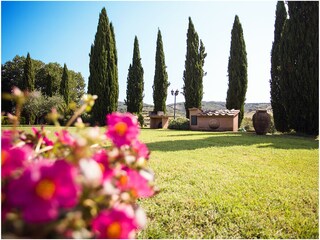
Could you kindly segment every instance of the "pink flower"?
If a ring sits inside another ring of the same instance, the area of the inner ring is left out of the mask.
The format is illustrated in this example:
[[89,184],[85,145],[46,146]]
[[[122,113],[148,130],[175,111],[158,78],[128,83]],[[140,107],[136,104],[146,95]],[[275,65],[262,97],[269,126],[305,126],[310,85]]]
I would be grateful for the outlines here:
[[147,144],[142,143],[138,140],[137,140],[132,143],[132,148],[135,153],[137,157],[137,159],[141,157],[145,159],[149,159],[150,152],[149,151],[146,145]]
[[101,168],[104,168],[109,166],[108,153],[106,149],[102,149],[98,151],[93,155],[93,159],[99,163],[100,163],[104,166],[101,166]]
[[59,208],[72,208],[77,204],[78,198],[79,188],[75,181],[75,177],[77,173],[75,167],[63,160],[58,160],[53,163],[50,163],[46,161],[29,166],[24,172],[21,177],[9,183],[8,190],[8,200],[11,205],[21,210],[25,221],[33,223],[49,221],[58,217],[58,212]]
[[113,175],[113,169],[111,169],[109,165],[108,154],[107,150],[103,149],[101,150],[100,150],[94,154],[93,159],[98,163],[103,175],[103,179],[108,179],[112,177]]
[[114,209],[107,210],[101,211],[99,215],[92,221],[92,229],[96,235],[95,237],[102,239],[106,238],[111,239],[124,239],[133,238],[136,230],[137,226],[133,217],[129,216],[126,212]]
[[21,147],[15,147],[12,143],[12,132],[6,131],[2,133],[1,142],[1,170],[2,178],[10,176],[13,172],[23,167],[28,159],[31,155],[32,154],[32,150],[29,146],[25,145]]
[[154,195],[154,190],[149,184],[148,180],[145,178],[135,170],[130,169],[128,168],[124,168],[125,174],[124,174],[120,176],[116,185],[122,191],[126,191],[130,193],[134,198],[144,197],[145,198]]
[[144,229],[147,223],[147,217],[143,209],[137,205],[134,205],[122,203],[117,202],[116,204],[115,202],[114,208],[120,211],[122,211],[126,213],[128,217],[130,217],[135,219],[135,223],[139,230],[140,229]]
[[12,145],[13,134],[15,134],[10,130],[4,130],[3,132],[2,130],[1,143],[2,148],[8,148],[12,147],[13,143]]
[[129,113],[122,114],[120,113],[113,113],[109,115],[108,114],[107,119],[108,129],[106,133],[107,137],[109,137],[112,141],[117,147],[120,147],[124,145],[130,145],[133,140],[137,139],[138,133],[139,135],[139,130],[137,118],[133,115]]
[[34,127],[32,127],[32,130],[37,137],[37,138],[41,138],[39,137],[43,136],[43,141],[46,146],[53,146],[53,142],[47,137],[46,138],[44,128],[42,125],[41,130],[39,130]]
[[75,145],[76,144],[76,140],[67,130],[63,130],[59,132],[56,132],[55,134],[58,138],[58,139],[62,144],[69,145],[71,147]]

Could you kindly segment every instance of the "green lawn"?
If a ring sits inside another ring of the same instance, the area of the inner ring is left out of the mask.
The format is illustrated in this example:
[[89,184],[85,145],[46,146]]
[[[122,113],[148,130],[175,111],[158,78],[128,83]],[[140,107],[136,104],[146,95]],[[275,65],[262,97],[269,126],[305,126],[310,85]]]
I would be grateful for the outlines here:
[[148,227],[137,236],[140,238],[318,238],[318,220],[319,216],[318,201],[319,154],[318,149],[318,141],[311,138],[306,138],[280,135],[276,136],[259,136],[248,133],[221,133],[143,129],[141,139],[147,144],[151,151],[150,167],[156,172],[156,184],[161,188],[161,193],[150,199],[142,200],[140,203],[147,212],[149,220]]
[[[258,136],[252,133],[221,133],[205,132],[143,129],[140,139],[147,144],[151,152],[149,165],[156,174],[156,184],[162,191],[153,198],[141,200],[139,204],[146,210],[149,220],[147,228],[138,234],[138,238],[319,238],[319,216],[318,195],[319,161],[318,141],[310,138],[281,135]],[[31,128],[21,128],[29,132]]]

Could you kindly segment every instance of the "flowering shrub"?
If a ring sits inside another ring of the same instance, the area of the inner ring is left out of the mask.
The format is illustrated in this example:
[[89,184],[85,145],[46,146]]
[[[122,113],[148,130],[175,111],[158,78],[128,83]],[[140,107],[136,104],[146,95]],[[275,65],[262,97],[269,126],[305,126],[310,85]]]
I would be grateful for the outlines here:
[[[151,197],[157,192],[153,184],[154,175],[146,166],[149,155],[149,151],[146,145],[137,139],[140,131],[136,117],[130,114],[113,113],[107,116],[107,130],[103,133],[99,127],[85,128],[80,118],[76,121],[77,131],[72,133],[66,128],[58,130],[55,134],[55,139],[49,139],[45,128],[33,128],[33,134],[28,134],[17,130],[16,127],[19,116],[8,115],[14,123],[14,129],[2,131],[1,142],[2,146],[1,157],[2,225],[2,235],[11,238],[21,237],[28,238],[134,238],[136,233],[146,225],[146,216],[143,210],[137,204],[137,199]],[[95,98],[89,95],[83,98],[83,105],[69,122],[72,123],[82,112],[91,108]],[[53,110],[50,116],[54,123],[58,126],[58,114]],[[22,102],[23,95],[16,90],[15,97]],[[19,114],[19,106],[16,110]]]

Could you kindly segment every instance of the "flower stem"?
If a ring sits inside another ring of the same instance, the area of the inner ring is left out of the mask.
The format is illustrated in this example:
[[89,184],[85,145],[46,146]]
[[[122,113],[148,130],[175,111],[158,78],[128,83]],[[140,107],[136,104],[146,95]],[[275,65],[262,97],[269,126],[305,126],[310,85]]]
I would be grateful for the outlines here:
[[66,130],[69,126],[71,126],[72,123],[76,120],[79,115],[84,112],[87,106],[87,104],[82,105],[77,111],[76,111],[72,117],[67,123],[65,127]]

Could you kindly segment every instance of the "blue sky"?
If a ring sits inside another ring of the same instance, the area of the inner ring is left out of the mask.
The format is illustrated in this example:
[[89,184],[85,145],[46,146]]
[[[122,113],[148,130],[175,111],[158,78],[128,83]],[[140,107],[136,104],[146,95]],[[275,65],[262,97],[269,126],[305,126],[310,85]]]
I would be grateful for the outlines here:
[[[46,63],[51,62],[66,63],[69,69],[83,73],[86,83],[89,75],[89,52],[95,36],[100,11],[105,6],[109,19],[114,24],[118,54],[119,86],[119,100],[123,101],[126,96],[126,84],[129,65],[132,61],[134,36],[137,35],[140,47],[140,53],[144,70],[145,93],[144,102],[153,104],[152,89],[154,75],[156,42],[158,28],[161,30],[169,80],[171,84],[168,90],[167,103],[172,103],[171,89],[181,89],[183,85],[183,76],[186,48],[186,36],[188,25],[188,17],[191,17],[200,38],[204,43],[207,54],[205,61],[204,69],[207,73],[203,80],[204,86],[204,101],[225,101],[228,85],[227,69],[230,48],[231,32],[235,14],[239,16],[243,29],[247,52],[248,66],[248,88],[246,96],[246,102],[270,102],[270,55],[273,39],[276,1],[179,1],[175,2],[167,1],[152,1],[70,2],[11,2],[1,1],[1,63],[12,60],[15,55],[26,55],[29,51],[32,58],[40,60]],[[184,102],[184,97],[180,94],[177,98],[177,102]]]

